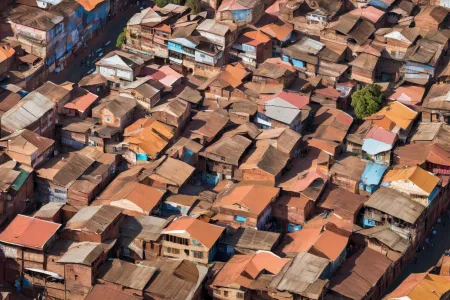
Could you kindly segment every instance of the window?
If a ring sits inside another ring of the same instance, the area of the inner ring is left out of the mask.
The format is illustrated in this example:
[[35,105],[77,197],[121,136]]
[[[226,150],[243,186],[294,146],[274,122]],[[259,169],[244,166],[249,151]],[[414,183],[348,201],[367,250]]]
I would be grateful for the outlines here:
[[199,246],[201,245],[201,243],[194,239],[192,239],[192,245]]
[[245,294],[242,292],[237,292],[236,295],[237,298],[240,299],[244,299]]
[[227,297],[229,296],[229,292],[228,291],[224,291],[224,296]]
[[107,116],[106,119],[107,122],[110,122],[111,120],[109,116]]
[[203,257],[203,252],[199,251],[192,251],[192,255],[195,259],[196,258],[202,259]]
[[242,223],[246,222],[246,217],[242,216],[235,216],[235,221]]
[[167,251],[170,255],[171,254],[179,255],[180,254],[180,250],[175,248],[169,248],[168,246]]

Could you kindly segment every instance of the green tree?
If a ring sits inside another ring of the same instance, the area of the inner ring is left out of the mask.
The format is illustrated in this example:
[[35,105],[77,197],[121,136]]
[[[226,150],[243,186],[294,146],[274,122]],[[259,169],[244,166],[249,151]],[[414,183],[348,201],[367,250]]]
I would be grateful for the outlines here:
[[200,13],[201,7],[200,0],[187,0],[185,4],[187,7],[191,8],[191,13],[196,14]]
[[118,37],[116,42],[116,46],[117,48],[121,48],[123,44],[124,44],[126,40],[126,37],[127,33],[125,28],[124,31],[120,33]]
[[380,107],[384,100],[384,95],[381,90],[381,86],[375,84],[371,84],[363,88],[352,94],[352,99],[351,104],[354,109],[357,118],[362,119],[371,115],[379,111]]

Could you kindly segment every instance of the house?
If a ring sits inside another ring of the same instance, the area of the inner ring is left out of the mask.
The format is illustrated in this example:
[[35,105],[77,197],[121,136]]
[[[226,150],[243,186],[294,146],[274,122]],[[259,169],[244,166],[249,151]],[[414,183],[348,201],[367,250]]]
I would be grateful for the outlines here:
[[20,278],[26,268],[33,268],[44,271],[45,270],[44,261],[45,263],[44,251],[48,249],[56,239],[57,232],[62,225],[22,215],[18,215],[14,219],[3,231],[0,235],[0,245],[3,253],[11,253],[5,259],[5,268],[4,272],[9,275],[5,279],[11,283]]
[[362,157],[362,146],[364,142],[364,138],[369,130],[372,128],[372,121],[367,119],[364,123],[358,126],[353,128],[347,135],[345,139],[345,151],[359,156]]
[[436,176],[418,166],[414,166],[410,167],[405,167],[388,171],[384,177],[382,185],[396,190],[409,196],[413,200],[427,207],[429,206],[438,194],[440,187],[439,188],[440,179]]
[[232,224],[236,226],[247,227],[255,227],[260,230],[265,228],[270,225],[269,220],[272,214],[272,205],[271,203],[275,201],[279,194],[279,189],[277,188],[249,183],[243,182],[233,186],[218,198],[213,205],[212,210],[220,215],[216,216],[223,222],[228,224]]
[[189,121],[191,111],[189,103],[175,98],[170,101],[154,107],[150,111],[152,117],[159,121],[176,128],[179,135]]
[[439,29],[448,25],[449,20],[448,17],[448,12],[447,8],[439,6],[435,6],[427,5],[421,9],[420,13],[414,17],[414,20],[416,27],[427,29]]
[[179,258],[205,265],[214,260],[217,251],[218,241],[226,228],[207,223],[192,217],[182,217],[175,220],[167,227],[163,230],[162,255],[170,257]]
[[306,252],[329,260],[329,263],[326,269],[322,275],[326,278],[331,278],[339,267],[345,260],[347,253],[347,245],[349,242],[350,234],[343,230],[338,229],[334,224],[330,223],[321,228],[315,228],[313,229],[306,227],[302,230],[286,234],[285,237],[280,246],[279,252],[282,253],[287,257],[296,257],[299,253]]
[[348,221],[352,224],[354,224],[358,221],[363,204],[367,201],[367,197],[362,195],[351,192],[341,187],[339,187],[332,185],[325,190],[320,201],[315,205],[322,210],[335,213],[334,215],[338,216],[342,219]]
[[446,146],[450,145],[450,142],[447,137],[450,132],[450,126],[445,123],[437,123],[435,122],[431,123],[427,122],[423,122],[418,124],[414,131],[411,135],[410,142],[416,144],[421,144],[421,145],[438,143],[446,147]]
[[442,144],[430,144],[418,143],[416,144],[409,144],[401,147],[397,147],[394,152],[394,156],[393,160],[396,165],[403,166],[413,166],[418,165],[422,168],[439,176],[447,176],[450,172],[449,168],[450,166],[450,153]]
[[103,153],[92,147],[86,147],[80,150],[66,154],[61,154],[51,159],[45,161],[40,168],[36,170],[36,192],[38,193],[41,203],[53,202],[68,203],[77,206],[87,205],[95,199],[112,179],[115,174],[119,164],[119,155],[113,154]]
[[66,46],[64,38],[66,36],[64,24],[64,17],[60,14],[54,11],[48,11],[34,7],[23,5],[19,5],[11,16],[12,29],[16,38],[20,43],[22,47],[26,52],[37,56],[45,60],[47,67],[52,65],[66,53]]
[[284,128],[289,128],[297,132],[302,132],[302,121],[308,117],[302,115],[306,113],[303,109],[309,104],[309,97],[300,95],[295,93],[287,92],[283,91],[277,95],[265,98],[260,101],[260,106],[258,107],[258,111],[255,122],[263,129]]
[[145,297],[154,298],[158,298],[178,300],[196,300],[202,298],[203,284],[206,279],[209,267],[189,261],[188,259],[173,259],[162,257],[160,257],[155,260],[142,262],[144,265],[157,268],[157,271],[145,290]]
[[105,76],[99,73],[93,73],[84,77],[78,82],[78,86],[88,91],[93,94],[97,95],[101,97],[106,95],[109,91],[109,88],[108,81]]
[[369,248],[363,248],[358,251],[347,259],[331,280],[329,293],[331,297],[339,297],[349,299],[378,299],[384,295],[386,287],[390,284],[393,279],[390,272],[392,261],[385,256]]
[[359,193],[359,183],[366,166],[366,162],[357,157],[351,156],[345,156],[335,160],[330,170],[329,175],[331,178],[331,182],[351,192],[355,193]]
[[122,215],[121,209],[113,206],[103,205],[101,206],[86,206],[81,208],[67,223],[61,233],[63,238],[79,242],[88,242],[101,243],[110,239],[115,239],[119,237],[119,232],[120,226],[124,219],[124,215]]
[[120,153],[118,146],[122,140],[122,132],[121,128],[116,127],[112,127],[104,125],[99,124],[94,126],[90,131],[89,141],[89,145],[96,148],[100,151],[107,153],[111,153],[115,154]]
[[450,84],[434,84],[430,89],[425,98],[422,104],[424,110],[422,113],[422,122],[429,122],[444,121],[448,123],[449,120],[446,114],[450,111],[450,107],[447,103],[448,92],[450,91]]
[[200,92],[199,91],[188,86],[186,86],[181,92],[181,93],[177,95],[177,98],[187,102],[190,103],[192,108],[196,108],[202,102],[203,98]]
[[[202,36],[194,36],[188,31],[185,30],[178,35],[174,34],[172,38],[168,40],[169,58],[171,63],[179,66],[192,74],[204,77],[208,77],[210,74],[216,75],[220,72],[220,68],[226,63],[224,50],[208,39]],[[197,24],[194,24],[187,28],[194,30]]]
[[8,161],[0,164],[0,169],[2,173],[0,180],[3,186],[0,196],[0,208],[1,212],[0,217],[0,223],[4,223],[6,221],[10,221],[18,214],[24,213],[34,198],[33,185],[33,181],[34,177],[32,172],[27,168],[19,164],[15,161]]
[[393,149],[396,143],[397,139],[397,134],[384,129],[383,127],[373,126],[367,133],[363,139],[362,152],[363,150],[363,158],[369,159],[377,162],[385,164],[388,166],[391,164],[392,154],[391,150]]
[[233,179],[241,181],[263,181],[274,185],[275,187],[282,174],[289,160],[289,155],[269,144],[270,145],[260,145],[250,150],[249,154],[245,157],[240,165],[238,170],[235,170]]
[[195,168],[185,162],[168,157],[164,156],[156,162],[150,167],[145,171],[146,177],[143,181],[146,184],[163,191],[169,191],[174,194],[178,194],[179,190],[186,186],[191,179],[194,172]]
[[9,110],[2,115],[1,120],[1,133],[2,137],[13,133],[18,130],[27,129],[45,137],[52,137],[54,133],[55,119],[56,116],[55,105],[50,99],[39,93],[34,91],[22,98],[22,100]]
[[219,47],[223,50],[225,50],[225,56],[227,56],[227,53],[237,37],[237,27],[234,23],[219,22],[213,19],[205,19],[197,26],[196,31],[202,36],[206,38]]
[[287,47],[282,49],[282,57],[283,61],[291,63],[295,68],[308,74],[314,75],[317,73],[317,69],[319,62],[318,53],[326,46],[322,43],[317,41],[306,36],[301,39],[295,43]]
[[121,85],[120,90],[120,96],[124,97],[128,97],[136,100],[145,110],[149,110],[154,107],[160,101],[162,90],[165,88],[158,82],[153,80],[147,76],[146,77],[140,78],[130,83],[125,84]]
[[57,263],[63,266],[64,286],[63,284],[64,297],[72,299],[83,298],[87,295],[94,285],[96,277],[99,275],[99,268],[106,259],[109,245],[100,243],[83,241],[78,243],[72,243],[65,253],[59,259]]
[[99,97],[97,95],[78,87],[73,87],[71,94],[71,101],[65,104],[62,109],[62,115],[69,117],[75,117],[79,118],[84,119],[90,116],[93,107],[96,103]]
[[92,109],[92,117],[98,119],[102,125],[110,127],[118,128],[122,130],[133,122],[134,120],[135,111],[137,106],[137,100],[128,97],[116,96],[108,96],[107,98],[103,98],[97,106]]
[[363,224],[365,228],[389,224],[392,229],[404,238],[411,241],[415,244],[423,239],[424,231],[424,223],[426,207],[418,202],[413,200],[408,196],[396,190],[382,186],[370,196],[368,201],[364,205],[364,209]]
[[353,122],[353,118],[348,114],[341,110],[329,107],[320,107],[317,111],[312,121],[314,132],[309,138],[313,138],[308,141],[308,145],[317,147],[329,153],[333,156],[342,150],[345,138]]
[[422,85],[426,85],[430,79],[435,77],[435,71],[439,66],[442,60],[443,54],[443,49],[442,45],[427,39],[419,39],[414,46],[409,47],[403,58],[406,62],[400,70],[400,74],[404,77],[406,81]]
[[377,67],[379,61],[379,57],[366,53],[361,53],[353,60],[349,63],[352,68],[352,79],[356,80],[363,83],[371,84],[376,81],[379,74]]
[[53,156],[54,146],[55,142],[49,138],[43,137],[27,129],[23,129],[17,131],[12,134],[0,139],[0,146],[11,159],[34,169],[38,167],[47,159]]
[[275,57],[280,57],[282,52],[283,47],[287,46],[293,38],[293,25],[289,23],[286,23],[280,20],[273,22],[269,21],[267,24],[263,21],[261,25],[266,24],[259,28],[261,32],[262,32],[271,38],[272,42],[272,55]]
[[135,264],[117,259],[109,259],[99,268],[98,273],[97,282],[110,288],[111,289],[121,291],[129,295],[143,296],[146,286],[157,271],[157,268],[140,264]]
[[232,50],[230,52],[230,57],[247,65],[254,67],[256,67],[261,64],[267,59],[272,57],[272,41],[267,35],[260,31],[247,31],[239,36],[236,41],[232,46]]
[[315,147],[309,147],[305,157],[300,158],[298,157],[292,161],[290,170],[289,170],[282,176],[278,185],[282,190],[293,196],[299,197],[303,195],[312,200],[315,201],[319,199],[328,181],[328,174],[330,163],[330,155],[323,151]]
[[234,177],[237,169],[238,169],[241,162],[241,159],[249,146],[251,145],[252,141],[241,135],[237,135],[230,137],[223,137],[219,140],[206,148],[206,149],[199,153],[200,157],[202,157],[205,162],[204,173],[210,173],[210,175],[202,175],[208,178],[212,176],[217,177],[220,179],[230,179]]
[[384,11],[377,8],[375,6],[369,5],[370,6],[357,8],[350,11],[349,14],[356,15],[354,16],[359,16],[364,19],[370,21],[377,28],[383,27],[383,26],[385,22],[385,13]]
[[199,143],[199,144],[204,145],[211,143],[218,135],[224,128],[227,125],[229,118],[217,112],[205,111],[199,111],[193,116],[191,121],[188,125],[183,135],[185,137]]
[[286,154],[288,154],[290,159],[294,159],[301,151],[301,135],[291,129],[285,128],[277,128],[264,130],[256,137],[256,146],[270,145],[281,151]]
[[315,211],[315,207],[314,203],[315,202],[303,195],[297,196],[292,196],[288,194],[283,194],[279,197],[273,202],[272,207],[272,213],[277,223],[278,228],[279,228],[284,232],[294,232],[298,230],[301,230],[307,220],[309,220],[313,215]]
[[193,141],[183,137],[180,137],[170,148],[165,151],[167,155],[172,158],[181,160],[190,165],[196,167],[199,160],[199,154],[203,147],[203,146]]
[[[122,186],[116,194],[111,197],[100,195],[91,205],[110,205],[122,209],[122,213],[129,216],[148,216],[152,214],[157,214],[163,198],[164,192],[150,186],[136,182],[129,182],[126,186]],[[108,187],[107,189],[115,189],[112,185],[121,183],[119,181],[114,180]]]
[[370,117],[369,119],[373,120],[373,124],[381,127],[398,135],[400,140],[405,143],[410,133],[418,113],[405,105],[397,101],[393,102],[390,102],[379,111]]
[[320,31],[321,40],[341,43],[346,45],[351,46],[361,45],[365,43],[376,30],[376,28],[374,24],[360,15],[358,14],[353,14],[350,12],[339,17],[337,21],[330,23],[324,30]]
[[153,55],[162,58],[168,58],[167,40],[170,38],[174,30],[170,25],[176,22],[181,17],[185,15],[189,12],[189,8],[173,4],[169,4],[162,8],[157,8],[153,9],[149,7],[137,13],[128,21],[127,26],[128,31],[127,38],[127,42],[124,48],[138,53],[149,56]]
[[162,231],[171,221],[152,216],[126,216],[120,227],[120,236],[118,241],[119,253],[119,257],[137,261],[146,260],[152,260],[161,255],[162,242],[161,235]]
[[[420,35],[420,28],[418,27],[408,28],[410,27],[399,27],[401,28],[384,29],[386,28],[379,29],[375,34],[377,39],[381,40],[386,43],[386,51],[391,54],[395,58],[401,58],[405,55],[409,48],[416,42]],[[379,35],[383,34],[383,38],[377,36]]]
[[97,62],[96,63],[96,72],[101,74],[111,82],[114,83],[113,87],[117,87],[114,84],[121,80],[130,82],[134,81],[136,77],[140,72],[145,63],[144,59],[136,54],[126,52],[119,50],[115,50],[110,52]]
[[46,97],[53,102],[54,102],[56,111],[58,114],[62,114],[64,105],[65,105],[70,101],[72,97],[70,88],[66,88],[62,85],[58,85],[48,80],[34,91],[37,92]]
[[91,144],[90,141],[90,136],[94,127],[95,127],[97,123],[96,119],[88,118],[84,120],[76,118],[69,118],[60,123],[62,124],[61,132],[61,144],[68,147],[76,149],[81,149]]
[[278,58],[272,58],[267,60],[259,66],[253,73],[252,81],[256,83],[277,84],[281,84],[285,87],[289,87],[293,83],[295,79],[296,72],[293,66],[289,63],[285,62]]
[[360,194],[363,194],[364,191],[371,194],[380,186],[382,178],[388,167],[387,165],[380,163],[368,161],[365,168],[360,180],[359,189]]
[[369,248],[374,250],[390,259],[393,263],[393,275],[395,276],[400,273],[403,265],[411,260],[415,254],[415,249],[409,246],[412,244],[405,238],[401,236],[389,227],[389,225],[383,225],[359,230],[355,232],[355,240],[363,240],[363,244]]
[[276,285],[276,290],[272,289],[267,292],[270,296],[279,298],[284,297],[300,297],[314,299],[318,299],[323,298],[326,292],[329,281],[327,278],[327,268],[330,262],[326,259],[306,252],[300,252],[293,260],[289,267],[282,270],[282,277],[280,281],[276,280],[272,280],[271,284]]
[[175,135],[175,129],[163,123],[158,121],[153,118],[147,119],[140,119],[125,129],[125,133],[124,134],[125,138],[122,144],[122,150],[124,151],[124,155],[127,160],[135,164],[140,160],[146,161],[149,159],[153,160],[158,158],[162,155],[163,151]]
[[268,291],[259,291],[258,287],[255,290],[251,288],[260,280],[262,274],[268,282],[272,281],[274,277],[280,274],[284,266],[290,263],[290,259],[282,258],[268,251],[259,251],[254,254],[240,255],[236,254],[226,263],[222,267],[215,276],[209,286],[212,291],[213,297],[221,299],[227,299],[232,297],[236,299],[250,299],[252,294],[263,293]]
[[162,206],[161,210],[160,215],[165,216],[173,216],[171,215],[180,216],[178,215],[185,216],[193,216],[190,212],[200,201],[199,196],[195,195],[175,194],[177,195],[172,195],[166,198]]
[[238,228],[235,233],[230,234],[225,237],[220,241],[219,246],[219,255],[224,255],[227,260],[237,254],[255,254],[260,251],[265,251],[269,252],[274,250],[278,243],[280,239],[281,234],[274,232],[261,231],[250,227],[246,228]]
[[329,107],[334,108],[336,109],[341,108],[345,110],[345,105],[343,105],[341,97],[341,92],[338,90],[334,88],[330,87],[327,87],[323,88],[316,88],[313,92],[311,96],[311,101],[315,103],[317,103],[325,107]]
[[425,297],[428,299],[432,300],[436,299],[437,300],[443,297],[447,294],[450,289],[450,283],[444,276],[440,275],[433,274],[429,272],[423,272],[425,273],[411,274],[404,280],[400,284],[396,289],[387,295],[384,299],[389,300],[400,299],[398,298],[407,297],[413,300],[418,299],[416,295],[420,294],[420,297]]
[[222,2],[218,8],[216,14],[216,19],[220,21],[231,21],[239,25],[250,24],[254,24],[263,16],[264,12],[264,4],[258,1],[227,0]]
[[197,88],[200,91],[204,91],[205,98],[209,97],[215,99],[228,101],[233,97],[241,98],[245,98],[245,95],[243,91],[239,89],[250,73],[245,67],[238,63],[239,64],[234,65],[228,64],[218,75],[210,77]]
[[425,92],[425,88],[421,86],[415,85],[403,85],[397,88],[396,88],[394,92],[387,97],[388,100],[393,101],[397,101],[409,107],[420,104],[422,102]]

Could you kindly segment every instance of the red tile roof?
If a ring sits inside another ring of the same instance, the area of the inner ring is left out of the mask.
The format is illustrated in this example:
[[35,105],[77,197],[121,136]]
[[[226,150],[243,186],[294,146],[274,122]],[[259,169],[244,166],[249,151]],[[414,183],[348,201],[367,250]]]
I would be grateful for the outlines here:
[[190,236],[198,241],[208,248],[211,248],[219,238],[225,229],[225,227],[218,226],[204,222],[192,217],[181,217],[170,224],[163,232],[163,234],[167,234],[176,233],[182,231],[187,232]]
[[3,243],[21,246],[26,248],[30,248],[39,250],[43,250],[48,242],[55,234],[62,224],[59,224],[30,217],[22,215],[18,215],[0,235],[0,242]]
[[372,139],[385,143],[389,145],[393,145],[395,143],[397,136],[396,134],[377,126],[371,128],[364,138],[365,139]]

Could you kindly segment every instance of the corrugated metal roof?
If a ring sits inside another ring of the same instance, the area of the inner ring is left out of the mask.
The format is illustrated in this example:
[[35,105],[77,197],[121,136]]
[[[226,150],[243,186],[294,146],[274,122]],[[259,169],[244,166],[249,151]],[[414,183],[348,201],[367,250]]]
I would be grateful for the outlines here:
[[106,245],[100,243],[88,242],[82,242],[78,243],[73,243],[69,248],[65,254],[57,262],[63,264],[69,263],[85,265],[89,266],[102,254],[106,247]]
[[277,290],[282,291],[287,291],[293,294],[299,294],[314,299],[318,299],[318,297],[322,291],[321,289],[319,295],[310,295],[311,289],[314,285],[319,284],[324,288],[328,280],[321,280],[320,277],[329,263],[329,260],[324,258],[313,255],[305,252],[300,252],[297,256],[277,286]]
[[371,195],[369,199],[365,204],[366,207],[370,207],[397,218],[411,224],[415,224],[415,223],[425,209],[426,207],[417,202],[412,200],[407,196],[393,189],[388,188],[384,187],[380,187],[375,193]]
[[11,132],[18,130],[24,129],[32,124],[45,115],[50,110],[54,109],[55,105],[52,101],[43,95],[39,93],[34,91],[25,96],[19,103],[9,110],[2,116],[1,121],[2,127]]
[[77,230],[95,233],[101,233],[120,215],[122,210],[118,208],[111,206],[89,206],[81,208],[67,223],[65,229],[73,230]]
[[157,268],[140,264],[135,264],[119,260],[120,259],[113,259],[107,261],[100,267],[98,275],[99,279],[119,285],[124,287],[142,291],[147,285],[150,280],[157,270]]
[[381,179],[383,175],[387,169],[387,167],[385,164],[377,163],[369,161],[366,165],[360,181],[361,182],[367,185],[378,185],[381,181]]

